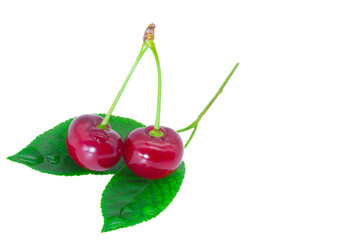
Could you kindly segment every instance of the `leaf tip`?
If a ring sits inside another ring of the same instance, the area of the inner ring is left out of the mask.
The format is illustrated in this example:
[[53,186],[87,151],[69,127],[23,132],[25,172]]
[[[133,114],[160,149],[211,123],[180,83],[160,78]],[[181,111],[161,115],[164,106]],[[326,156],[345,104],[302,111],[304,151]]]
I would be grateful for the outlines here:
[[8,160],[15,161],[16,155],[15,153],[14,155],[12,155],[5,158]]

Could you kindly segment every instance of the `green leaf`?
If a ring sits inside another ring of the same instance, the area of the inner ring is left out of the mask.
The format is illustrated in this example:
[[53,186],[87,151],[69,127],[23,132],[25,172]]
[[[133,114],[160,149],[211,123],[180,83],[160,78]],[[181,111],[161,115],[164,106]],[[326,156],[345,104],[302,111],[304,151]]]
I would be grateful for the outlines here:
[[183,180],[185,172],[185,165],[183,161],[176,171],[167,177],[162,179],[154,180],[150,180],[139,177],[134,174],[125,166],[119,172],[114,175],[106,187],[102,195],[101,206],[104,219],[104,224],[102,232],[105,232],[127,227],[149,220],[155,217],[169,205],[176,195],[179,190]]
[[[26,147],[16,154],[12,156],[8,157],[8,159],[25,165],[41,172],[57,175],[69,176],[91,174],[111,174],[115,173],[125,165],[122,159],[112,168],[104,172],[95,172],[79,167],[71,158],[68,154],[66,146],[66,136],[68,128],[74,117],[41,134]],[[119,133],[123,140],[131,131],[144,125],[134,120],[111,115],[109,122],[112,128]],[[105,114],[98,114],[100,116],[104,118]]]

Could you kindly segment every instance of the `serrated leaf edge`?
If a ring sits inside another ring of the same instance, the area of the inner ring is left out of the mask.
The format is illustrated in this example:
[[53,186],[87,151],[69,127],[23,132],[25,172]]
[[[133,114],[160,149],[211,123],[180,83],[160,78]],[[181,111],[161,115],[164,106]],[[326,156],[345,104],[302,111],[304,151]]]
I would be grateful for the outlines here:
[[[185,177],[186,168],[184,163],[184,172],[183,176],[184,176],[181,180],[179,189],[175,194],[173,198],[164,209],[157,214],[152,216],[146,220],[124,227],[119,227],[109,230],[104,230],[105,224],[107,222],[104,215],[102,210],[103,208],[103,199],[105,190],[111,183],[114,176],[111,178],[107,185],[106,185],[101,197],[101,202],[100,206],[104,222],[101,232],[102,233],[113,231],[122,228],[132,227],[138,224],[146,222],[156,217],[166,209],[171,203],[174,200],[181,188],[181,186]],[[131,204],[133,200],[145,190],[145,188],[138,194],[137,194],[129,204]],[[124,167],[119,170],[117,174],[127,166],[125,165]],[[155,180],[153,180],[146,186],[149,186]]]

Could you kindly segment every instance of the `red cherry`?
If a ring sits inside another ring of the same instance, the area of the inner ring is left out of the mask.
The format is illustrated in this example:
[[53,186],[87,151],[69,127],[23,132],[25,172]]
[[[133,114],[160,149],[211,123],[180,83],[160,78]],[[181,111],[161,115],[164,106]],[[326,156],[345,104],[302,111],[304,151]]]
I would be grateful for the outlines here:
[[161,137],[152,137],[149,133],[154,127],[149,125],[148,127],[135,129],[127,136],[124,142],[124,152],[123,157],[127,166],[132,172],[141,177],[149,179],[158,179],[166,177],[175,171],[181,163],[184,150],[183,143],[178,133],[170,128],[164,127],[160,127],[160,130],[165,134]]
[[66,144],[69,155],[78,165],[89,170],[96,171],[104,171],[113,167],[121,158],[123,150],[123,142],[120,136],[116,131],[112,130],[110,125],[108,123],[105,131],[97,127],[103,120],[102,117],[95,115],[88,114],[80,116],[73,120],[68,129],[66,140]]

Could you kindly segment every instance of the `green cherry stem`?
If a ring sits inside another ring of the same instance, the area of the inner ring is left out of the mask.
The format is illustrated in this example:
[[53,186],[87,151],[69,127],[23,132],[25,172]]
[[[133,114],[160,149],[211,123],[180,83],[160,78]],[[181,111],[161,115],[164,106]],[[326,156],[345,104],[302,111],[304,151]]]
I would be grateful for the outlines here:
[[157,67],[158,77],[158,86],[157,105],[156,116],[155,120],[154,129],[148,133],[152,136],[156,137],[160,137],[164,135],[164,134],[160,129],[160,122],[161,102],[161,92],[162,86],[160,62],[158,56],[155,46],[155,44],[151,41],[150,49],[152,50],[156,63]]
[[194,135],[197,129],[198,125],[198,124],[201,119],[211,106],[223,90],[225,86],[230,79],[233,74],[239,65],[239,63],[237,63],[232,70],[223,83],[215,95],[207,105],[204,109],[199,115],[196,120],[187,127],[179,130],[177,131],[178,133],[183,132],[188,130],[193,129],[193,131],[190,136],[186,144],[185,143],[185,148],[187,147]]
[[158,86],[157,105],[156,116],[155,120],[154,129],[148,133],[150,135],[154,137],[161,137],[165,134],[160,130],[160,120],[161,104],[162,80],[160,64],[159,58],[157,52],[154,41],[154,30],[155,26],[154,24],[150,24],[148,28],[148,35],[144,36],[144,42],[151,50],[154,56],[156,63],[157,67],[158,79]]
[[129,80],[138,64],[144,54],[148,48],[148,46],[144,43],[142,46],[141,50],[136,60],[126,78],[114,101],[111,106],[108,112],[101,123],[98,126],[98,128],[105,130],[107,129],[107,125],[111,115],[121,96]]
[[[110,108],[108,112],[101,123],[97,126],[99,128],[105,130],[107,129],[107,125],[112,113],[120,98],[128,82],[139,62],[146,51],[146,50],[150,48],[154,53],[154,51],[151,46],[151,45],[155,45],[150,43],[154,38],[154,30],[155,26],[154,24],[150,24],[145,31],[143,39],[143,44],[139,54],[136,60],[126,78],[113,103]],[[158,66],[158,71],[160,70],[160,66]],[[153,47],[155,50],[155,46]],[[160,74],[160,78],[161,80],[161,76]]]

